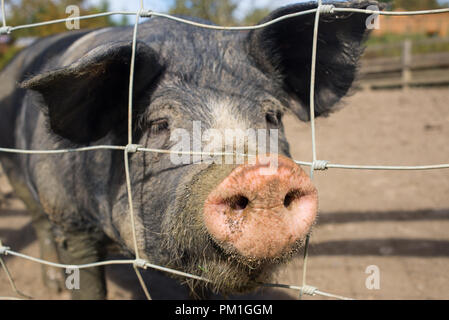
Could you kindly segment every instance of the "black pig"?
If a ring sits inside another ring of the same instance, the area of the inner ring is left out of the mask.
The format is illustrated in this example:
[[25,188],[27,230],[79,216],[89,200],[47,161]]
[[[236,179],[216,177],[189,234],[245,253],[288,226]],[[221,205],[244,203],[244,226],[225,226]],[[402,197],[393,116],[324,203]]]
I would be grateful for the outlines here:
[[[133,138],[136,144],[149,148],[170,149],[175,143],[169,138],[174,130],[180,128],[192,132],[194,121],[201,121],[203,129],[279,129],[278,154],[276,174],[263,175],[260,170],[266,167],[258,157],[256,163],[239,165],[201,164],[174,164],[168,154],[141,152],[130,155],[131,178],[134,196],[137,239],[140,255],[149,262],[204,276],[214,283],[206,285],[214,291],[227,294],[249,291],[268,278],[271,269],[298,250],[315,220],[317,209],[317,192],[305,173],[291,160],[282,125],[282,114],[289,110],[305,121],[309,120],[309,95],[314,13],[282,21],[262,29],[250,31],[221,31],[199,28],[161,18],[152,18],[139,25],[134,84]],[[55,35],[41,40],[19,53],[1,74],[0,111],[0,147],[39,150],[51,150],[80,146],[127,145],[127,118],[128,84],[132,44],[132,27],[120,27]],[[24,155],[0,154],[0,159],[15,191],[24,201],[32,214],[43,258],[71,264],[79,264],[104,260],[109,242],[115,244],[132,257],[134,253],[122,151],[97,151],[52,155]],[[322,15],[319,28],[315,115],[327,115],[352,86],[367,30],[365,13],[329,13]],[[105,290],[103,268],[81,270],[81,290],[73,292],[75,298],[105,298]],[[263,23],[288,14],[316,8],[315,1],[283,7],[271,13]],[[337,7],[365,8],[378,3],[372,1],[332,2]],[[193,292],[200,292],[205,284],[197,281],[187,281]],[[212,151],[224,151],[224,144],[217,144]]]

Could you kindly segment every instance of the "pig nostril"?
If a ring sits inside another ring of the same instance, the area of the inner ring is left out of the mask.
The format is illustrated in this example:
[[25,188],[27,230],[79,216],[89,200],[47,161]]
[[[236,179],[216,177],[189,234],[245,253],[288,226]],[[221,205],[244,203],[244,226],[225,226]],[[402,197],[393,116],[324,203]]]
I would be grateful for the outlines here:
[[301,197],[301,192],[298,190],[290,190],[292,191],[288,192],[284,199],[284,206],[288,209],[293,202]]
[[243,210],[247,207],[249,202],[248,198],[245,197],[241,195],[237,195],[230,198],[226,201],[233,211],[234,210],[239,211]]

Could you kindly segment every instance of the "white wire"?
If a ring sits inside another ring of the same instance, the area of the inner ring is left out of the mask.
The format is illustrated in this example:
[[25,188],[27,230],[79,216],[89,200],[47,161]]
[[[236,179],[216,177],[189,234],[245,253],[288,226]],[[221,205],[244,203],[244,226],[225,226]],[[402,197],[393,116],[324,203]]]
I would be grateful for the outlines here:
[[[151,11],[141,11],[137,12],[127,11],[119,11],[107,12],[83,16],[51,20],[49,21],[18,26],[10,27],[9,31],[13,31],[21,29],[37,27],[69,21],[88,19],[106,16],[117,15],[135,15],[139,14],[143,17],[157,16],[190,25],[207,29],[235,31],[250,30],[260,29],[274,24],[284,20],[289,19],[303,15],[315,13],[317,10],[316,8],[300,12],[285,15],[265,23],[252,26],[220,26],[204,24],[188,20],[168,14]],[[393,16],[407,16],[431,14],[437,14],[449,12],[449,8],[438,9],[406,12],[388,11],[381,11],[350,8],[342,8],[334,7],[333,12],[359,13],[366,14],[375,14]]]
[[[100,262],[78,265],[70,265],[51,262],[30,256],[16,252],[7,248],[4,252],[5,255],[10,255],[37,263],[57,268],[68,269],[83,269],[111,265],[136,265],[136,260],[112,260]],[[208,283],[212,283],[209,279],[191,274],[160,266],[145,262],[144,267],[172,274],[179,276],[201,281]],[[280,284],[267,284],[262,283],[259,285],[263,287],[286,288],[299,291],[303,288],[299,286]],[[349,298],[325,292],[319,290],[315,290],[312,295],[319,295],[344,300],[351,300]]]
[[[420,166],[386,166],[364,165],[351,165],[328,163],[325,168],[332,169],[343,169],[366,170],[381,170],[390,171],[394,170],[403,171],[432,170],[449,169],[449,164],[424,165]],[[93,146],[69,149],[49,150],[30,150],[6,148],[0,148],[0,152],[21,154],[28,155],[53,155],[77,152],[83,152],[103,150],[112,150],[125,151],[127,146],[108,146],[104,145],[102,146]],[[227,152],[219,152],[213,153],[201,152],[179,151],[146,148],[142,147],[138,147],[136,152],[148,152],[164,154],[192,155],[215,156],[228,156],[237,155],[242,156],[253,157],[256,155]],[[313,166],[313,162],[309,162],[294,160],[297,164],[310,167]]]
[[118,11],[114,11],[116,12],[107,12],[95,14],[76,17],[57,19],[44,22],[15,26],[11,27],[10,32],[22,29],[39,27],[54,24],[60,23],[77,20],[82,20],[101,17],[107,16],[120,15],[136,15],[136,12]]
[[435,9],[430,10],[412,11],[382,11],[362,9],[350,8],[340,8],[336,7],[332,10],[335,12],[348,12],[370,14],[376,14],[388,16],[409,16],[420,15],[435,14],[439,14],[449,12],[449,8]]
[[1,0],[1,4],[2,16],[2,26],[5,27],[6,27],[6,20],[5,5],[4,0]]
[[91,146],[89,147],[85,147],[68,149],[50,150],[28,150],[20,149],[4,148],[0,148],[0,152],[9,153],[23,154],[34,155],[51,155],[68,153],[79,152],[83,152],[101,150],[119,150],[123,151],[127,148],[123,146]]

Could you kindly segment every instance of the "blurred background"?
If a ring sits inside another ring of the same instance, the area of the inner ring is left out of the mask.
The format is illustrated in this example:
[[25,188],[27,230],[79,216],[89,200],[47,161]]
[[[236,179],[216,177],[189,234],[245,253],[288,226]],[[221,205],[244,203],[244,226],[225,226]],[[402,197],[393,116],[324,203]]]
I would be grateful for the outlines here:
[[[370,89],[428,85],[440,85],[449,83],[449,13],[437,15],[428,15],[412,17],[380,17],[380,28],[374,32],[368,43],[368,47],[362,65],[359,86]],[[272,10],[280,6],[296,2],[291,0],[245,0],[241,1],[227,0],[145,0],[144,5],[149,9],[175,14],[200,17],[214,22],[220,25],[255,25]],[[67,5],[78,5],[81,15],[115,10],[125,10],[134,11],[139,9],[140,1],[106,0],[6,0],[7,22],[12,26],[50,20],[67,17],[66,10]],[[4,66],[19,50],[33,42],[36,38],[59,32],[67,31],[65,24],[61,23],[42,27],[19,30],[10,35],[0,35],[0,69]],[[386,3],[389,10],[420,10],[441,8],[449,5],[449,0],[380,0]],[[134,18],[130,16],[115,16],[84,20],[80,22],[81,28],[96,28],[105,26],[128,25]]]
[[[449,170],[386,172],[388,171],[332,170],[316,173],[315,182],[320,194],[320,215],[312,236],[308,272],[308,283],[324,291],[361,299],[449,299]],[[380,29],[374,30],[361,63],[360,74],[352,95],[344,100],[345,107],[326,118],[316,119],[318,157],[334,163],[376,165],[424,165],[449,163],[449,13],[444,14],[407,17],[380,17]],[[145,7],[152,10],[201,17],[223,25],[255,24],[272,10],[282,5],[299,1],[267,0],[173,0],[169,1],[145,0]],[[7,0],[7,22],[11,26],[67,17],[66,6],[76,4],[84,14],[115,10],[138,10],[141,1],[61,0]],[[14,250],[37,257],[39,253],[36,239],[25,207],[14,195],[0,167],[0,239]],[[69,299],[69,292],[55,293],[44,288],[40,275],[40,266],[28,261],[7,256],[7,262],[18,287],[27,294],[43,299]],[[0,36],[0,66],[4,65],[14,54],[40,37],[67,30],[64,23],[50,26],[26,29]],[[139,299],[143,296],[132,267],[107,267],[109,299]],[[311,161],[310,125],[287,114],[284,123],[291,150],[294,159]],[[386,1],[389,10],[419,10],[449,7],[449,1],[427,0],[394,0]],[[277,282],[301,285],[302,258],[298,257],[278,271]],[[100,18],[81,21],[81,28],[87,28],[131,24],[134,18],[117,16],[113,18]],[[381,278],[379,291],[366,288],[366,268],[372,265],[379,266]],[[297,298],[297,292],[286,290],[272,290],[262,293],[265,298]],[[0,296],[14,296],[4,273],[0,270]],[[154,281],[147,281],[151,293]]]

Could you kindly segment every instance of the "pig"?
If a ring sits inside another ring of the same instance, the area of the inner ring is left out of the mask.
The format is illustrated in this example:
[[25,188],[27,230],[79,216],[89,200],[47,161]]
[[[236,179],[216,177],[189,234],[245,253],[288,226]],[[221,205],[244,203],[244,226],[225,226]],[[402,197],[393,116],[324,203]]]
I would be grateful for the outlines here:
[[[228,129],[277,129],[278,154],[269,154],[268,158],[276,157],[276,171],[271,174],[261,174],[267,164],[259,154],[253,162],[237,164],[203,163],[174,164],[169,154],[153,152],[129,153],[130,178],[133,192],[137,245],[140,257],[149,262],[207,278],[211,283],[174,276],[197,297],[205,297],[204,291],[225,294],[250,292],[269,280],[276,266],[287,261],[300,250],[316,219],[318,207],[317,191],[308,175],[291,158],[281,118],[288,111],[304,121],[310,121],[310,83],[314,13],[287,19],[261,29],[244,31],[226,31],[205,29],[158,17],[151,18],[139,25],[136,46],[132,120],[134,144],[147,148],[170,150],[175,143],[170,135],[176,128],[192,132],[194,121],[200,122],[203,129],[214,129],[221,133]],[[127,146],[128,99],[133,27],[116,27],[95,30],[79,30],[44,38],[19,53],[1,74],[0,109],[0,147],[32,150],[50,150],[102,145]],[[0,154],[2,164],[17,195],[23,200],[31,214],[43,259],[72,265],[103,261],[114,246],[131,258],[135,255],[122,150],[99,150],[51,155]],[[315,101],[315,116],[328,115],[352,86],[367,34],[366,13],[322,13],[319,29]],[[80,290],[73,291],[74,299],[104,299],[106,295],[104,268],[98,267],[80,270]],[[316,2],[306,2],[283,7],[271,13],[261,23],[267,22],[285,15],[316,8]],[[366,8],[377,1],[326,2],[337,7]],[[58,275],[47,268],[44,273],[48,286],[58,288]],[[211,151],[222,152],[226,145],[217,143]]]

